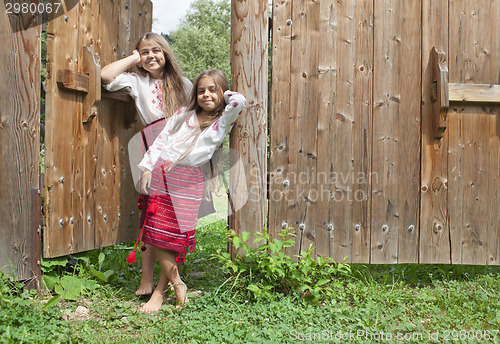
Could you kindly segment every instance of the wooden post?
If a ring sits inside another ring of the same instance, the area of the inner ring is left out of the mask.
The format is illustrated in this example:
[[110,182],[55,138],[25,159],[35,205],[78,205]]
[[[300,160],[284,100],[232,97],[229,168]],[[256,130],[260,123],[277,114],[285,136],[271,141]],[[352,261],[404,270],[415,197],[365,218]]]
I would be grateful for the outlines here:
[[[443,69],[448,66],[432,65],[432,58],[426,60],[425,56],[446,57],[433,47],[448,47],[448,39],[449,35],[448,28],[449,5],[447,0],[424,0],[422,4],[422,57],[422,108],[421,172],[420,191],[420,226],[419,263],[434,263],[447,264],[451,263],[450,256],[450,234],[448,210],[448,182],[447,178],[448,162],[448,131],[440,132],[440,140],[435,140],[440,124],[447,123],[439,121],[446,118],[446,114],[440,117],[441,101],[446,105],[447,94],[438,92],[438,81],[437,76],[441,76],[440,83],[447,82],[447,74],[443,74]],[[430,86],[436,80],[436,92],[434,95]],[[440,101],[437,100],[439,93]],[[434,61],[439,62],[439,58]]]
[[[34,13],[8,13],[6,5],[14,3],[19,5],[20,1],[2,2],[0,4],[0,24],[1,40],[4,46],[0,53],[0,95],[0,234],[2,238],[0,245],[0,271],[19,280],[26,280],[34,278],[36,262],[41,258],[35,249],[32,234],[33,224],[38,220],[39,212],[31,211],[33,203],[32,192],[39,189],[40,118],[40,88],[41,14]],[[32,1],[31,4],[38,6],[39,1]]]
[[247,108],[236,122],[231,134],[230,147],[232,152],[236,153],[231,155],[230,185],[229,192],[234,208],[234,212],[230,211],[229,225],[231,229],[235,229],[238,234],[244,231],[252,232],[263,231],[266,221],[267,181],[267,113],[268,67],[268,0],[245,1],[241,0],[232,0],[231,9],[231,70],[232,82],[231,89],[242,93],[247,99]]

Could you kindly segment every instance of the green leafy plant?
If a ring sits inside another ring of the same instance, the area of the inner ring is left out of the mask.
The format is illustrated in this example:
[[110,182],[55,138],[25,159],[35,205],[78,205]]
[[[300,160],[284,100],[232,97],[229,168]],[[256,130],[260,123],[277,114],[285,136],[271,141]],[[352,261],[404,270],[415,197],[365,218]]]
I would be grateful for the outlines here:
[[287,252],[287,248],[295,246],[295,235],[287,229],[281,231],[276,238],[271,239],[267,232],[259,232],[255,233],[256,238],[253,244],[262,243],[254,249],[249,245],[250,233],[244,232],[238,237],[234,231],[230,231],[227,240],[232,243],[235,249],[241,253],[232,258],[228,252],[219,252],[214,256],[231,275],[225,284],[240,291],[247,291],[256,299],[273,299],[278,292],[287,295],[295,292],[315,305],[323,299],[333,294],[336,288],[341,287],[341,283],[338,279],[339,276],[350,276],[350,266],[343,263],[336,263],[332,258],[319,256],[317,259],[313,259],[314,247],[312,246],[298,255],[290,256]]
[[0,343],[62,343],[68,336],[69,330],[67,324],[60,320],[60,316],[59,311],[54,308],[45,310],[39,301],[39,296],[35,290],[29,290],[24,288],[24,283],[19,282],[0,271]]
[[43,280],[48,290],[53,291],[56,295],[45,305],[44,309],[53,306],[61,298],[67,300],[77,300],[84,294],[98,288],[100,282],[108,282],[108,279],[114,274],[114,270],[101,271],[103,263],[105,259],[105,254],[101,251],[97,257],[97,270],[92,259],[92,254],[88,253],[77,256],[69,256],[56,258],[42,261]]

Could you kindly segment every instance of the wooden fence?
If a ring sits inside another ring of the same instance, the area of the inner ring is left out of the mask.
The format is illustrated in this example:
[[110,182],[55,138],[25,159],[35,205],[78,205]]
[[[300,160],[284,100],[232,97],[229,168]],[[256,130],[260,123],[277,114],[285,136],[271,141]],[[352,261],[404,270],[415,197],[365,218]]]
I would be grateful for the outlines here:
[[[499,33],[500,1],[437,1],[431,0],[409,1],[321,1],[289,0],[273,2],[272,83],[270,138],[269,227],[274,236],[283,228],[292,228],[299,241],[291,252],[296,253],[312,244],[316,246],[316,254],[357,263],[417,263],[500,264],[500,155],[499,128],[500,38]],[[474,95],[489,94],[485,98]]]

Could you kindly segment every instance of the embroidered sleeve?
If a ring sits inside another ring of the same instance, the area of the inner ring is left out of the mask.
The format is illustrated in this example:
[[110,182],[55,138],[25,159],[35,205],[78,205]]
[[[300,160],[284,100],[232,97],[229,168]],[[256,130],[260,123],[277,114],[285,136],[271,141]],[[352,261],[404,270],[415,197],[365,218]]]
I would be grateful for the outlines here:
[[242,112],[246,104],[246,100],[244,96],[236,92],[226,91],[224,94],[225,102],[227,104],[223,113],[219,120],[213,123],[211,127],[206,130],[199,138],[195,148],[183,162],[187,165],[194,166],[199,166],[211,159],[215,151],[223,141],[226,135],[230,132],[235,121]]
[[161,81],[156,81],[154,85],[155,85],[154,89],[150,90],[153,96],[151,100],[153,106],[157,108],[158,110],[162,111],[164,110],[163,99],[163,92],[161,84]]
[[246,98],[239,93],[232,91],[227,91],[223,94],[227,105],[226,106],[223,114],[218,121],[213,124],[213,129],[217,131],[221,131],[225,137],[231,130],[233,125],[237,118],[242,112],[246,105]]

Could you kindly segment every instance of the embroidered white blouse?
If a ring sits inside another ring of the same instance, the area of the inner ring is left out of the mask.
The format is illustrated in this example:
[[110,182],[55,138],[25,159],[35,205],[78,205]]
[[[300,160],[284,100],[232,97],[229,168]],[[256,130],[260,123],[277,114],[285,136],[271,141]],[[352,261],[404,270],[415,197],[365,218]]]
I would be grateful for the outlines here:
[[[221,117],[209,127],[204,130],[198,138],[192,151],[182,160],[178,162],[183,165],[194,166],[200,166],[209,161],[212,157],[215,151],[222,143],[225,137],[231,130],[238,116],[243,110],[246,105],[246,100],[244,96],[236,92],[230,91],[224,92],[224,98],[227,105]],[[161,158],[166,161],[175,162],[183,155],[194,140],[192,134],[193,130],[198,124],[195,111],[190,111],[189,115],[176,133],[171,132],[176,122],[186,110],[186,108],[182,108],[175,113],[167,122],[166,126],[156,139],[145,155],[139,165],[140,170],[153,170],[157,161]]]
[[[132,73],[124,72],[116,77],[110,84],[103,85],[107,91],[116,91],[125,88],[130,95],[134,100],[137,109],[142,123],[146,125],[164,117],[163,108],[163,101],[161,80],[155,79],[150,77],[149,74],[144,75],[137,73]],[[188,79],[184,78],[185,85],[187,90],[191,91],[192,87],[192,83]]]

